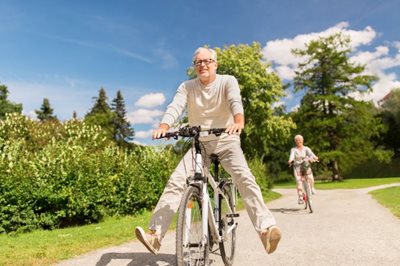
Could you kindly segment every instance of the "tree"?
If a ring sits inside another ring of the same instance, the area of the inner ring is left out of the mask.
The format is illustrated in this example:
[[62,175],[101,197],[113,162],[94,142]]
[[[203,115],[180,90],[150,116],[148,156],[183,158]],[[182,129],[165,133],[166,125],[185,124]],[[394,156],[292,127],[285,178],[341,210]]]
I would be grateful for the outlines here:
[[4,119],[6,114],[9,113],[16,113],[21,114],[22,110],[23,109],[22,104],[18,104],[11,102],[7,99],[8,97],[9,92],[7,86],[3,85],[0,85],[0,119]]
[[98,125],[102,127],[103,131],[109,139],[114,140],[114,116],[115,116],[107,102],[108,98],[104,89],[105,88],[100,88],[98,97],[94,97],[94,105],[89,112],[85,115],[84,122],[90,125]]
[[53,113],[53,107],[52,109],[49,101],[48,98],[44,98],[43,101],[43,102],[39,110],[35,110],[36,115],[37,113],[37,118],[41,121],[57,120],[57,118]]
[[126,115],[125,104],[124,99],[121,92],[119,91],[118,91],[116,96],[117,97],[113,99],[111,106],[114,113],[114,139],[119,143],[124,143],[126,139],[133,140],[134,136],[134,130],[126,119]]
[[383,103],[381,107],[381,112],[380,116],[381,116],[384,123],[387,127],[387,131],[383,137],[383,143],[385,147],[393,151],[396,157],[400,157],[400,137],[399,139],[400,133],[400,88],[394,88],[390,93],[387,98]]
[[277,102],[284,93],[282,82],[276,74],[266,70],[271,66],[263,62],[260,44],[255,42],[250,45],[233,45],[215,49],[218,55],[218,74],[229,74],[235,76],[239,82],[245,114],[246,124],[244,132],[241,136],[243,150],[249,158],[258,157],[266,161],[271,155],[274,146],[278,146],[288,138],[291,130],[295,126],[291,119],[276,114],[273,104]]
[[297,124],[299,132],[327,164],[331,170],[333,180],[342,180],[340,169],[345,169],[358,162],[362,162],[374,155],[382,155],[382,151],[377,149],[372,139],[382,133],[383,127],[379,118],[375,117],[373,104],[369,102],[359,101],[354,98],[354,93],[362,93],[370,91],[373,83],[377,78],[370,75],[362,75],[365,67],[350,62],[348,56],[351,51],[350,46],[350,38],[340,33],[326,37],[322,37],[307,44],[304,50],[292,50],[295,55],[305,58],[304,62],[299,64],[294,81],[295,91],[305,90],[305,94],[302,100],[298,112],[292,115]]

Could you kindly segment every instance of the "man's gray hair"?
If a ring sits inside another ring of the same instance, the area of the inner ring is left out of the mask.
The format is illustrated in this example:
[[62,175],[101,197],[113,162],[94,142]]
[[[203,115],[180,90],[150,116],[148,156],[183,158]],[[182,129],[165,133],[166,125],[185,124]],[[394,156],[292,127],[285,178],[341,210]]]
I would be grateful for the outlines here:
[[213,59],[216,63],[217,61],[217,54],[215,50],[210,48],[204,47],[200,47],[196,49],[193,55],[193,60],[192,58],[193,62],[194,62],[197,55],[200,51],[204,50],[208,50],[211,54],[211,59]]

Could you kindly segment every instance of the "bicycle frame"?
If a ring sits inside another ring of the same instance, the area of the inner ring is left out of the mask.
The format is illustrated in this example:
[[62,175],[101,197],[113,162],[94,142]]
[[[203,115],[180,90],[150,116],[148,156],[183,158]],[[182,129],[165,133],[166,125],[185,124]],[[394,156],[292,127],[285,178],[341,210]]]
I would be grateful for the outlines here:
[[210,154],[210,166],[214,166],[214,173],[209,172],[209,167],[204,166],[200,137],[206,134],[212,134],[219,136],[227,129],[223,128],[215,128],[202,131],[200,127],[185,127],[173,132],[168,132],[162,137],[169,138],[188,137],[193,140],[193,148],[194,175],[187,178],[186,181],[187,186],[183,195],[179,209],[177,227],[177,265],[187,265],[192,262],[196,265],[203,260],[207,266],[209,253],[212,250],[213,244],[218,244],[222,259],[225,265],[232,265],[235,249],[235,235],[237,224],[234,219],[240,215],[235,212],[236,196],[237,190],[232,181],[225,178],[219,178],[219,163],[218,156],[214,154]]
[[304,158],[298,166],[299,166],[297,171],[295,167],[296,174],[300,176],[300,180],[302,183],[302,197],[304,201],[305,207],[305,209],[309,208],[311,213],[313,212],[311,196],[311,185],[309,177],[311,173],[309,173],[309,169],[311,168],[311,163],[315,161],[313,158]]
[[[203,167],[203,161],[201,153],[200,145],[200,141],[196,138],[194,139],[195,153],[195,169],[194,180],[189,182],[188,186],[192,185],[197,186],[201,182],[202,196],[201,204],[202,210],[202,233],[203,231],[202,244],[205,245],[209,238],[209,232],[211,234],[213,241],[218,242],[218,243],[222,241],[222,238],[218,232],[219,224],[219,219],[218,214],[220,210],[219,201],[217,200],[219,195],[222,195],[226,201],[226,199],[219,185],[213,177],[209,172],[208,169],[202,173]],[[209,184],[213,190],[214,194],[214,213],[213,211],[208,189]],[[236,226],[236,224],[232,224],[228,230],[229,232],[233,230]],[[236,200],[236,193],[232,192],[235,193],[232,198]],[[187,220],[191,220],[189,219],[190,211],[186,214],[189,216]],[[228,210],[233,213],[232,209]],[[210,225],[210,231],[208,229]]]

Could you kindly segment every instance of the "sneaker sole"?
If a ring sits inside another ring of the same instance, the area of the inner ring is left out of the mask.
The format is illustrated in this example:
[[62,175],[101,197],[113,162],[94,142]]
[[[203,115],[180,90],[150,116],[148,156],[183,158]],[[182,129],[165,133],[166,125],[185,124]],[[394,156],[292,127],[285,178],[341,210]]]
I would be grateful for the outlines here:
[[281,234],[280,230],[276,227],[274,227],[270,229],[270,230],[266,237],[267,237],[266,246],[266,252],[269,254],[273,253],[276,249],[281,238]]
[[157,254],[157,250],[153,248],[149,242],[147,240],[145,236],[146,236],[146,234],[142,228],[138,227],[136,227],[135,230],[135,234],[137,238],[151,253],[156,254]]

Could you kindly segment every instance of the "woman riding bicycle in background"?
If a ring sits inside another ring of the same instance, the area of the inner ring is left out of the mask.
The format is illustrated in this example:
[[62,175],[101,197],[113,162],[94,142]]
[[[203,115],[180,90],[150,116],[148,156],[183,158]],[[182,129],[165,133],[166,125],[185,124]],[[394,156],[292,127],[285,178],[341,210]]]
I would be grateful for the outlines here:
[[[307,160],[314,161],[318,161],[318,157],[314,154],[310,148],[304,145],[304,138],[300,135],[295,135],[294,139],[296,146],[290,150],[290,154],[288,162],[289,165],[293,164],[294,174],[295,178],[296,178],[298,198],[298,204],[303,204],[302,188],[302,184],[301,175],[303,172],[302,168],[307,161]],[[314,187],[314,179],[311,167],[307,167],[309,168],[305,169],[307,175],[310,182],[311,190],[313,194],[316,194],[316,191]]]

